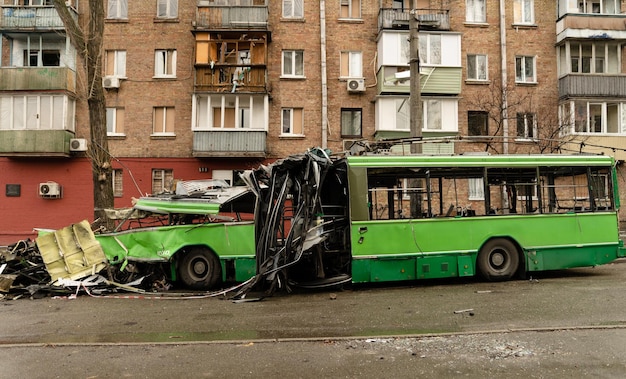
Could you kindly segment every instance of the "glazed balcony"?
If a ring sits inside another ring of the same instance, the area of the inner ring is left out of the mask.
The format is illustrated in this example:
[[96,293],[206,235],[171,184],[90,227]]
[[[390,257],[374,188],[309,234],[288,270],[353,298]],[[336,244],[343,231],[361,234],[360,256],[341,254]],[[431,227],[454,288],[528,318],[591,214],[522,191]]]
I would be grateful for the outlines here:
[[266,30],[268,27],[269,10],[268,12],[268,0],[199,0],[196,14],[195,29],[255,29]]
[[73,94],[76,94],[76,74],[74,70],[66,67],[0,67],[0,91],[12,91],[27,90],[31,91],[35,90],[40,91],[67,91]]
[[[419,28],[423,30],[436,30],[445,31],[450,30],[450,23],[449,10],[445,9],[416,9],[417,17],[419,24]],[[378,24],[379,31],[385,29],[399,29],[408,30],[410,18],[414,16],[408,10],[404,10],[385,8],[379,9]]]
[[193,131],[193,156],[198,157],[255,157],[264,158],[266,154],[266,130],[242,129],[231,129],[229,130],[221,129],[211,130]]
[[[5,31],[36,31],[65,30],[64,24],[53,6],[24,6],[0,5],[0,30]],[[75,20],[79,19],[76,11],[73,7],[69,7],[70,12]]]

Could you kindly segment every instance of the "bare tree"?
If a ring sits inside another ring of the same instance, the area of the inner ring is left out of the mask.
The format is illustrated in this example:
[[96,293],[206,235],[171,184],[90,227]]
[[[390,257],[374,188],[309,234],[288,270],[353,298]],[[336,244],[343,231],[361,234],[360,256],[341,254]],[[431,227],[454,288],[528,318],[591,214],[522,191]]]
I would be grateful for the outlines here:
[[92,165],[92,174],[94,189],[94,219],[99,221],[100,225],[104,224],[108,227],[112,227],[103,210],[114,206],[111,159],[108,150],[106,119],[106,101],[102,81],[102,55],[104,28],[104,2],[100,0],[89,0],[87,13],[80,23],[72,17],[65,0],[54,0],[54,6],[64,24],[66,32],[84,65],[86,81],[86,90],[85,97],[87,101],[89,111],[90,141],[88,152]]

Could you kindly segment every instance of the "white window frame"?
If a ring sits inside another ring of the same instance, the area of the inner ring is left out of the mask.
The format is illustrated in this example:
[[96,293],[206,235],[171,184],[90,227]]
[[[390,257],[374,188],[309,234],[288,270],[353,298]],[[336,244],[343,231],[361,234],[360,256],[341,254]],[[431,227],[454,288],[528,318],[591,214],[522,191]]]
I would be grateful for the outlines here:
[[[519,112],[516,117],[517,139],[533,140],[537,138],[537,114],[532,112]],[[520,135],[520,130],[519,126],[520,118],[521,117],[523,122],[524,128],[523,135]]]
[[304,0],[282,0],[282,17],[285,18],[302,19],[304,16]]
[[174,176],[173,175],[173,169],[152,169],[152,175],[151,190],[153,195],[165,192],[166,191],[170,191],[170,188],[166,188],[173,183],[166,183],[168,180],[173,181]]
[[[282,55],[281,63],[282,67],[282,73],[281,77],[286,78],[304,78],[304,50],[283,50]],[[289,58],[291,63],[288,67],[285,63],[285,62]],[[298,57],[301,56],[300,62],[298,62]],[[299,70],[302,73],[298,73]]]
[[[577,0],[579,7],[578,6],[579,13],[590,14],[620,14],[620,0],[599,0],[595,1],[591,0]],[[612,12],[608,13],[607,10],[610,7],[606,6],[610,3],[612,3]],[[594,8],[593,8],[595,4],[599,4],[599,8],[594,13]]]
[[488,56],[485,54],[467,54],[467,79],[473,81],[478,81],[483,82],[489,80],[488,73]]
[[348,59],[347,60],[348,73],[342,72],[341,74],[341,78],[363,78],[362,61],[362,51],[342,51],[340,55],[340,67],[344,67],[342,60]]
[[128,19],[128,0],[108,0],[107,15],[107,19]]
[[124,136],[124,133],[118,131],[118,111],[121,108],[110,107],[106,107],[106,112],[107,136]]
[[[537,83],[536,62],[536,56],[520,56],[515,56],[515,79],[516,83],[528,83],[535,84]],[[526,69],[528,60],[531,60],[532,66],[532,72],[530,76]]]
[[534,0],[515,0],[514,5],[514,23],[520,25],[535,25],[534,10]]
[[[167,129],[168,110],[175,112],[175,106],[159,106],[157,107],[153,107],[153,131],[152,136],[175,136],[175,132],[168,132]],[[158,128],[156,115],[157,109],[163,109],[163,116],[161,124]],[[173,124],[171,128],[175,128],[175,124]],[[174,112],[174,117],[176,116]]]
[[174,19],[178,17],[178,0],[157,0],[157,18]]
[[58,94],[52,95],[37,94],[22,95],[6,95],[0,97],[0,116],[0,130],[69,130],[74,131],[75,127],[75,101],[67,96]]
[[[361,0],[340,0],[340,16],[344,7],[347,7],[348,16],[342,17],[339,18],[346,19],[361,19]],[[359,9],[354,9],[357,8]]]
[[425,131],[443,131],[443,105],[441,99],[430,99],[426,100],[423,100],[423,125],[422,129]]
[[486,0],[466,0],[465,5],[466,3],[466,23],[486,23]]
[[[304,136],[304,108],[297,108],[281,108],[281,136]],[[295,128],[294,118],[296,109],[300,111],[302,119],[301,121],[302,129],[302,133],[294,133],[294,126]],[[285,131],[285,127],[287,127],[288,131]]]
[[484,200],[484,183],[483,178],[468,178],[468,196],[469,200]]
[[442,65],[442,35],[435,33],[425,33],[420,35],[419,42],[419,57],[421,65],[438,66]]
[[177,49],[159,49],[155,51],[155,67],[154,78],[176,78],[176,67]]
[[[107,62],[107,69],[109,64],[113,64],[113,76],[120,78],[126,78],[126,50],[109,50],[113,52],[114,62]],[[107,56],[111,56],[108,53]]]

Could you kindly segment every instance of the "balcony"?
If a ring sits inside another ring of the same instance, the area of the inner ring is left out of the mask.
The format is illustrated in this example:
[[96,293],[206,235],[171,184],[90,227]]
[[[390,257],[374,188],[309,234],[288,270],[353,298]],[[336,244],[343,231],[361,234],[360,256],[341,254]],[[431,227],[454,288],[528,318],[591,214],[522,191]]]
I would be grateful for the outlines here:
[[626,31],[624,27],[626,23],[626,15],[622,14],[595,14],[569,13],[558,20],[556,25],[557,43],[569,38],[609,39],[618,40],[626,40]]
[[[450,30],[450,25],[449,10],[443,9],[416,9],[417,17],[419,24],[419,28],[423,30],[438,30],[443,31]],[[408,10],[381,8],[379,12],[378,25],[379,31],[383,29],[401,29],[408,30],[411,15]]]
[[253,157],[264,158],[266,154],[266,131],[262,130],[246,129],[237,129],[227,130],[222,129],[214,131],[210,130],[194,131],[193,142],[193,157]]
[[74,133],[66,130],[0,130],[0,156],[11,157],[31,157],[54,156],[69,157],[69,149],[70,139],[74,137]]
[[195,25],[195,29],[247,29],[266,30],[268,27],[268,7],[264,0],[220,0],[201,0],[198,4]]
[[27,90],[32,91],[63,90],[76,94],[76,72],[66,67],[0,67],[0,91],[8,91]]
[[195,91],[240,92],[266,92],[266,71],[265,66],[261,67],[242,67],[216,64],[212,69],[210,66],[196,66],[195,75]]
[[559,79],[559,98],[594,97],[626,97],[626,75],[603,75],[581,74],[569,74]]
[[[39,31],[64,30],[65,27],[61,19],[53,6],[39,6],[35,7],[25,6],[16,6],[0,5],[0,30],[5,31]],[[70,12],[75,20],[79,19],[75,8],[69,7]]]
[[[420,79],[421,93],[426,94],[459,94],[461,91],[462,75],[462,67],[448,67],[434,66],[430,67],[422,66],[420,74]],[[406,67],[401,67],[383,66],[377,74],[378,78],[377,83],[378,94],[410,94],[410,81],[409,72]]]

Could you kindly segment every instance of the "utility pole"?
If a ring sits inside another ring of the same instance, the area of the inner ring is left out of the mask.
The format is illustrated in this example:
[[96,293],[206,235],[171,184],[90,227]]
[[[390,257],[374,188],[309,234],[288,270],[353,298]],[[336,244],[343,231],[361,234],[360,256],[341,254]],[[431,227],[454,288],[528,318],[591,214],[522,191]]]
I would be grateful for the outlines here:
[[421,153],[422,149],[421,139],[422,135],[422,113],[421,88],[419,66],[419,39],[418,35],[419,29],[419,24],[417,12],[417,0],[413,0],[413,6],[411,12],[409,23],[410,35],[409,39],[410,49],[410,60],[409,64],[410,70],[410,136],[412,140],[410,150],[412,154]]
[[[418,36],[419,28],[419,24],[417,10],[417,0],[413,0],[413,4],[409,20],[409,30],[410,60],[409,64],[410,70],[410,135],[411,139],[410,150],[411,154],[418,154],[422,153],[422,116],[421,87],[419,67],[419,40]],[[410,193],[410,218],[421,218],[423,213],[422,208],[422,194],[421,189],[423,180],[416,178],[409,180]]]

